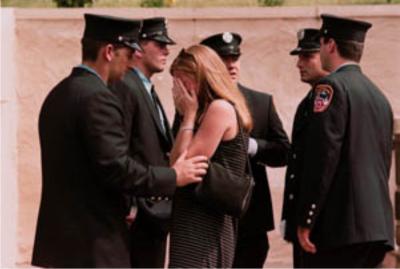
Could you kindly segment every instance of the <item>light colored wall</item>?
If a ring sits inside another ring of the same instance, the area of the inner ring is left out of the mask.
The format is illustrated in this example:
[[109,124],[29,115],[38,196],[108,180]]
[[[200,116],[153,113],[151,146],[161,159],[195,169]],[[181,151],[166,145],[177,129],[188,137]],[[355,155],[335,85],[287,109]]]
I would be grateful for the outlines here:
[[0,166],[1,182],[1,233],[0,237],[1,245],[1,254],[0,267],[13,267],[16,259],[17,241],[17,213],[18,205],[17,176],[18,172],[17,167],[17,153],[16,149],[17,143],[17,128],[18,118],[15,77],[16,79],[15,69],[16,65],[15,60],[15,21],[13,9],[1,9],[1,41],[0,45],[1,57],[1,93],[0,98],[1,120],[1,162]]
[[[396,117],[400,117],[400,93],[398,89],[400,82],[400,36],[397,31],[400,24],[400,6],[360,6],[257,8],[155,9],[15,9],[15,42],[8,40],[8,44],[14,44],[15,53],[10,53],[11,49],[4,53],[2,48],[2,66],[7,65],[7,76],[12,71],[9,67],[15,62],[15,79],[8,77],[16,98],[11,108],[13,116],[6,115],[5,124],[16,124],[16,131],[9,136],[17,140],[13,143],[7,143],[8,151],[2,151],[2,165],[11,160],[12,164],[7,166],[11,171],[4,177],[2,168],[2,198],[3,192],[8,194],[7,204],[11,201],[17,201],[18,208],[17,243],[18,250],[17,265],[29,265],[36,223],[41,187],[40,152],[37,127],[39,110],[45,97],[53,86],[70,73],[71,68],[80,62],[80,40],[83,30],[83,13],[87,12],[137,18],[156,16],[168,17],[170,34],[179,44],[172,47],[168,66],[183,46],[188,46],[211,34],[224,31],[235,31],[243,36],[242,52],[242,83],[255,89],[272,93],[279,113],[283,121],[285,129],[290,133],[295,110],[299,102],[309,89],[308,85],[300,83],[298,72],[295,66],[296,59],[287,53],[296,46],[296,31],[301,27],[320,27],[319,13],[332,13],[367,20],[374,24],[368,34],[362,64],[364,72],[381,88],[391,102]],[[155,84],[170,119],[172,119],[174,111],[171,95],[171,79],[167,71],[154,77]],[[273,191],[276,220],[279,220],[282,197],[284,169],[270,169],[270,181]],[[280,240],[276,232],[271,235],[276,243],[272,247],[269,265],[282,266],[290,266],[290,259],[279,250],[290,248]],[[18,193],[12,192],[15,187],[17,181]],[[2,136],[7,133],[2,124]],[[2,73],[2,91],[6,88],[3,84],[3,70]],[[5,104],[1,101],[2,115]],[[12,36],[12,29],[7,29]]]

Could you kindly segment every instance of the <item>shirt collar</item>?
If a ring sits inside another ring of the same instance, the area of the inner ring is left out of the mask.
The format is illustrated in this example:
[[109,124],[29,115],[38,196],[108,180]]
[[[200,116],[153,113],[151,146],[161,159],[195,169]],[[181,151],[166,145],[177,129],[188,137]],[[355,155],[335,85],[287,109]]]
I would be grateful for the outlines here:
[[151,82],[138,68],[133,68],[132,70],[138,75],[142,82],[145,88],[148,92],[149,93],[151,94],[152,83]]
[[99,74],[92,68],[87,65],[83,64],[81,64],[75,67],[83,69],[87,71],[88,71],[88,72],[93,74],[97,76],[102,82],[106,84]]
[[332,73],[336,72],[346,66],[350,65],[354,65],[358,66],[358,63],[352,61],[348,61],[338,66]]

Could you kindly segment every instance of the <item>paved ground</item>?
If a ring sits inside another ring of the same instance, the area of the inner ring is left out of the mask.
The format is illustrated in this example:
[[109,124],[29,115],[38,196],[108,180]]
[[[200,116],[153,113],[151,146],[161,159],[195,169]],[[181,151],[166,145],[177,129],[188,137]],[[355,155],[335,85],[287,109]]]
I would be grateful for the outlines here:
[[281,214],[282,202],[283,190],[284,186],[283,181],[284,173],[285,169],[270,169],[268,171],[274,209],[275,224],[276,230],[269,232],[270,247],[270,251],[267,260],[263,267],[272,268],[285,268],[292,267],[292,262],[291,257],[292,253],[291,244],[290,244],[283,240],[279,228]]

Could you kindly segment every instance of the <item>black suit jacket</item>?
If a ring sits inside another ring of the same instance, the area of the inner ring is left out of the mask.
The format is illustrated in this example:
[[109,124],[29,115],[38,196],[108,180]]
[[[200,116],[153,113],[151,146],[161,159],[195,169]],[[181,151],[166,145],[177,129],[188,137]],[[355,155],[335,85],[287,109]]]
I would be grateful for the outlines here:
[[252,90],[239,84],[239,88],[246,100],[252,116],[254,125],[250,135],[251,137],[256,139],[258,145],[258,149],[256,155],[250,158],[250,161],[255,182],[255,187],[253,191],[251,202],[247,212],[240,220],[240,232],[244,234],[248,233],[273,230],[274,226],[273,211],[271,195],[265,166],[278,167],[286,165],[290,145],[287,135],[282,126],[281,121],[276,111],[271,95]]
[[306,148],[307,132],[311,114],[313,110],[313,98],[312,91],[311,89],[298,106],[295,115],[292,131],[292,136],[291,153],[289,157],[285,180],[284,198],[282,210],[282,220],[286,221],[285,239],[292,242],[297,241],[296,226],[296,203],[299,192],[299,185],[301,181],[296,175],[303,175],[304,166],[302,165]]
[[311,229],[311,239],[319,249],[337,247],[351,244],[375,241],[382,241],[391,249],[394,245],[393,213],[390,200],[388,183],[391,161],[393,121],[393,114],[389,103],[381,92],[361,71],[358,65],[345,65],[320,81],[316,87],[332,88],[333,92],[332,102],[324,112],[313,112],[314,100],[321,100],[314,89],[310,104],[308,108],[309,113],[308,122],[299,140],[293,144],[293,153],[296,158],[292,158],[293,170],[289,168],[286,180],[288,190],[285,193],[285,206],[295,219],[287,229],[288,240],[293,238],[297,224]]
[[[121,81],[112,86],[113,93],[117,95],[122,104],[125,117],[125,127],[130,141],[129,154],[132,158],[147,167],[158,166],[162,166],[169,167],[169,153],[172,147],[172,136],[167,118],[161,105],[160,107],[164,116],[165,124],[164,129],[161,124],[159,113],[154,106],[154,102],[149,95],[136,71],[132,69],[127,72],[122,81]],[[138,212],[137,219],[141,221],[143,217],[146,222],[153,226],[154,229],[166,232],[168,228],[168,220],[170,216],[172,207],[172,201],[166,197],[155,197],[151,198],[137,197]]]
[[74,68],[71,75],[57,85],[49,94],[45,100],[40,113],[39,122],[39,132],[41,149],[43,182],[42,193],[33,252],[32,265],[44,267],[129,267],[128,230],[125,221],[127,209],[123,194],[128,193],[132,195],[173,195],[175,188],[175,173],[172,169],[161,167],[144,167],[127,155],[129,146],[124,127],[122,108],[118,100],[96,75],[81,68]]

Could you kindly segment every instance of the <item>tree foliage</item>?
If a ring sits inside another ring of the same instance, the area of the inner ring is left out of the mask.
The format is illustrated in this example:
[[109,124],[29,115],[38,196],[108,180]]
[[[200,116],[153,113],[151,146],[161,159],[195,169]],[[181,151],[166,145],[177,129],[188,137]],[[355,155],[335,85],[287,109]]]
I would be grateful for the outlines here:
[[57,5],[57,7],[85,7],[85,5],[89,5],[93,4],[93,0],[53,0]]
[[258,0],[258,3],[262,6],[281,6],[283,4],[284,0]]
[[162,0],[142,0],[140,4],[141,7],[164,7],[164,1]]

